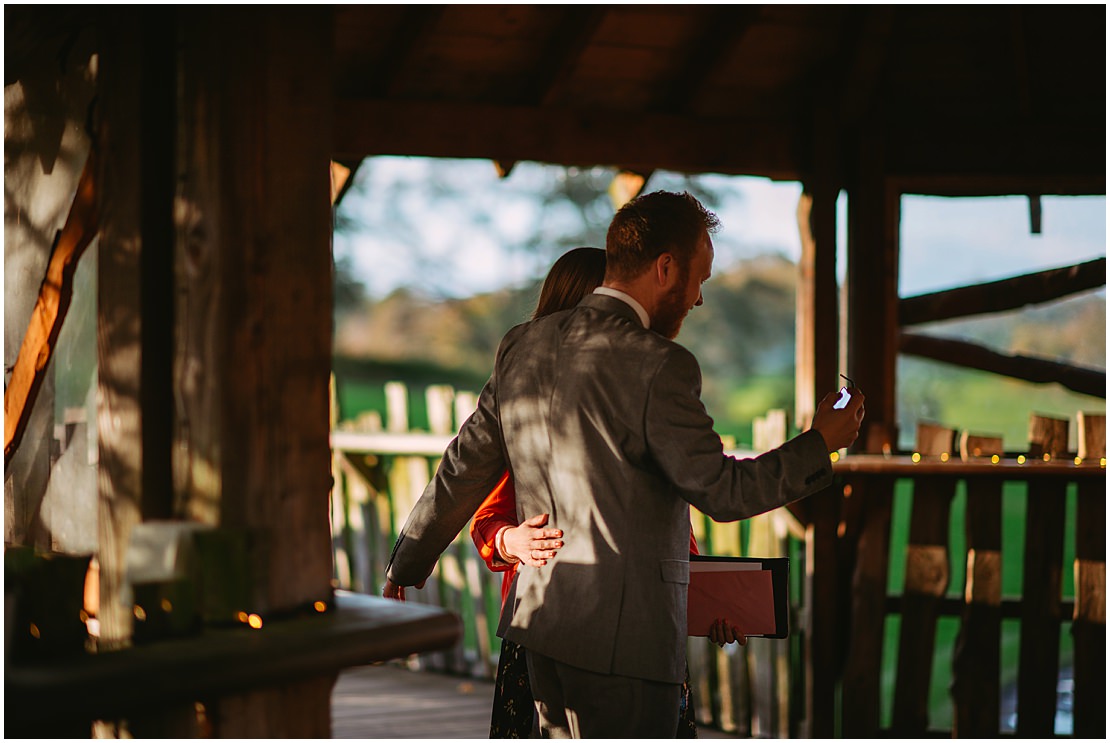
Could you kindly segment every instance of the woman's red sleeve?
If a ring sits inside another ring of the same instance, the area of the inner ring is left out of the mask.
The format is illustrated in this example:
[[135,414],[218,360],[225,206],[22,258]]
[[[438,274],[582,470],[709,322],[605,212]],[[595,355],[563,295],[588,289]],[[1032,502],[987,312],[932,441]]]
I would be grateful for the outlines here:
[[511,565],[499,560],[495,562],[497,555],[495,541],[498,531],[505,526],[513,527],[518,525],[515,500],[515,489],[507,471],[476,512],[470,527],[470,534],[483,560],[491,571],[500,572],[510,569]]
[[689,550],[691,555],[696,555],[700,554],[699,552],[697,543],[694,534],[693,530],[691,527],[690,540],[690,545]]

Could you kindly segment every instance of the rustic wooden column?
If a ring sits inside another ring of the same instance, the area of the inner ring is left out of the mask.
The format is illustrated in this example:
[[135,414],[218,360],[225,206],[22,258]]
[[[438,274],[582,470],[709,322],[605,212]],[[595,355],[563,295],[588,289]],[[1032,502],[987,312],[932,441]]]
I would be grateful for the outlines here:
[[[331,344],[331,215],[329,169],[331,146],[333,11],[326,7],[251,8],[222,6],[190,8],[182,13],[178,219],[177,305],[175,367],[177,394],[174,467],[176,510],[189,518],[220,527],[221,533],[251,556],[242,568],[251,581],[250,609],[267,621],[330,597],[331,566],[329,514],[330,465],[328,392]],[[228,737],[329,737],[332,675],[218,701],[207,710],[217,735]]]
[[847,374],[853,378],[866,396],[866,418],[861,436],[852,450],[878,454],[887,445],[893,450],[897,446],[896,389],[896,361],[898,345],[898,285],[900,194],[888,186],[885,170],[884,139],[880,132],[867,132],[860,138],[856,173],[849,190],[848,209],[847,302]]
[[[804,186],[797,213],[802,252],[799,262],[796,315],[795,420],[799,428],[807,427],[820,398],[835,387],[839,352],[839,308],[836,269],[836,203],[838,192],[838,125],[828,105],[814,118],[814,172]],[[806,523],[807,565],[806,587],[808,623],[804,635],[806,662],[806,718],[810,727],[808,735],[827,738],[833,734],[835,717],[834,697],[842,646],[837,634],[839,591],[837,548],[841,493],[835,486],[790,509]]]

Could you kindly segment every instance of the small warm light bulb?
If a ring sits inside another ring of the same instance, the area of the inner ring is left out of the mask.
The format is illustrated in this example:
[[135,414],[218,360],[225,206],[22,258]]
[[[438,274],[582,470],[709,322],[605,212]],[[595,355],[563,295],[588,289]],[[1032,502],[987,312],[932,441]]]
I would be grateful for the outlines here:
[[133,608],[133,614],[136,620],[141,621],[145,621],[147,617],[146,618],[146,613],[142,606],[136,604]]
[[161,601],[161,607],[164,612],[168,613],[172,612],[173,608],[171,601],[167,598],[163,598]]
[[991,460],[992,464],[997,464],[1001,461],[999,455],[995,454],[991,456]]
[[1104,458],[1106,457],[1100,458],[1100,466],[1105,468],[1106,464],[1106,458]]
[[29,631],[31,636],[36,639],[40,639],[41,635],[40,631],[36,624],[30,623]]
[[316,601],[313,605],[316,612],[322,613],[326,611],[327,607],[325,602],[321,601]]
[[243,611],[239,611],[236,616],[239,621],[243,623],[247,623],[249,618],[247,613]]
[[251,628],[258,629],[262,627],[263,623],[262,619],[259,615],[255,614],[251,614],[248,619],[248,623]]
[[835,451],[834,451],[830,453],[830,460],[834,463],[838,461],[840,457],[839,452]]
[[940,456],[940,460],[943,462],[947,462],[949,459],[949,453],[947,452],[942,452]]
[[1018,455],[1017,460],[1018,465],[1026,463],[1026,459],[1025,455]]
[[917,463],[921,461],[921,457],[920,453],[916,452],[914,452],[911,456],[911,458],[912,462]]
[[1074,460],[1075,465],[1081,465],[1083,460],[1080,457],[1076,456]]
[[1052,457],[1050,453],[1047,452],[1043,454],[1043,459],[1046,463],[1050,461]]

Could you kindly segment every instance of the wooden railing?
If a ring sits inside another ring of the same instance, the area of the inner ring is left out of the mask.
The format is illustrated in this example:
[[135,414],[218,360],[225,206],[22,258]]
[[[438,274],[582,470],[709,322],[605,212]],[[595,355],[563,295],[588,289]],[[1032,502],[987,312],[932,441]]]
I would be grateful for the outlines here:
[[[1105,450],[1086,460],[1061,450],[1037,456],[998,453],[967,457],[940,448],[903,456],[848,456],[835,465],[840,489],[822,493],[812,505],[811,549],[826,558],[813,561],[813,585],[825,595],[814,602],[823,609],[813,629],[811,662],[832,657],[832,666],[815,670],[810,721],[815,737],[927,736],[990,737],[1013,733],[1021,737],[1105,737]],[[1070,683],[1061,671],[1068,667],[1074,672]]]
[[[737,524],[719,524],[694,511],[691,523],[703,554],[791,557],[791,636],[784,640],[751,639],[746,647],[719,648],[692,637],[688,657],[699,724],[751,737],[842,737],[958,735],[970,737],[1053,736],[1058,719],[1067,730],[1066,704],[1057,703],[1060,666],[1074,669],[1070,731],[1080,737],[1105,737],[1105,464],[1097,459],[1075,463],[1071,454],[1019,463],[1015,455],[966,462],[925,448],[922,457],[850,455],[835,463],[836,485],[792,510],[783,509]],[[454,396],[447,388],[430,388],[428,403],[433,432],[334,431],[333,525],[338,586],[377,595],[395,536],[454,433],[451,418],[461,421],[473,406],[473,395]],[[453,650],[408,659],[411,666],[490,679],[494,675],[500,642],[494,634],[500,610],[500,577],[484,568],[466,531],[447,549],[424,589],[410,592],[410,600],[447,607],[464,617],[464,638]],[[786,416],[779,411],[756,424],[756,450],[771,448],[786,437]],[[389,420],[407,421],[406,391],[391,385]]]
[[[429,387],[426,398],[431,431],[407,431],[409,393],[402,383],[390,383],[386,390],[386,426],[374,415],[360,423],[336,428],[332,433],[334,490],[331,498],[336,587],[379,595],[389,552],[416,498],[421,494],[456,429],[475,406],[475,396],[440,386]],[[688,656],[698,722],[738,734],[762,737],[789,737],[798,733],[798,700],[805,686],[798,666],[801,632],[785,640],[751,639],[746,647],[718,648],[702,638],[690,638]],[[407,591],[408,600],[452,609],[464,619],[464,639],[451,650],[420,655],[404,660],[410,667],[490,679],[495,675],[500,642],[495,633],[500,613],[500,574],[491,573],[480,559],[466,529],[448,547],[423,589]],[[791,556],[798,566],[792,569],[792,625],[796,627],[805,613],[800,605],[803,595],[800,563],[804,556],[803,530],[788,512],[782,510],[738,524],[719,524],[695,512],[691,523],[702,554]],[[784,412],[770,414],[758,434],[766,441],[778,443],[786,429]]]

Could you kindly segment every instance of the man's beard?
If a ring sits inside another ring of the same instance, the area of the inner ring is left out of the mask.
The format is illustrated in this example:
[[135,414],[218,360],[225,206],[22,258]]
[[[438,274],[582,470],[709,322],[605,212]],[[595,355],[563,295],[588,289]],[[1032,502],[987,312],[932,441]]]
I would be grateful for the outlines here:
[[673,289],[659,301],[651,323],[651,329],[667,338],[672,340],[676,338],[689,309],[686,305],[685,298],[686,283],[683,276]]

